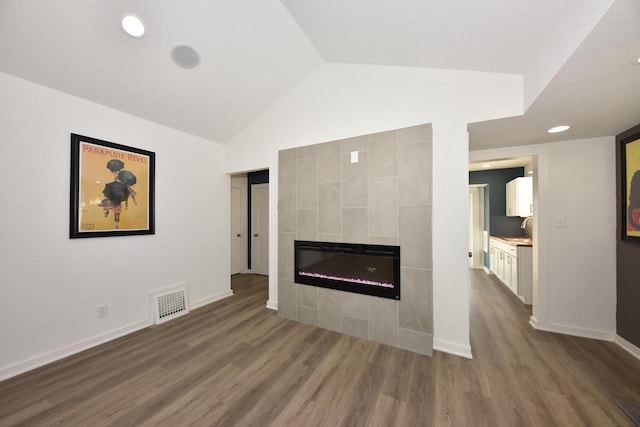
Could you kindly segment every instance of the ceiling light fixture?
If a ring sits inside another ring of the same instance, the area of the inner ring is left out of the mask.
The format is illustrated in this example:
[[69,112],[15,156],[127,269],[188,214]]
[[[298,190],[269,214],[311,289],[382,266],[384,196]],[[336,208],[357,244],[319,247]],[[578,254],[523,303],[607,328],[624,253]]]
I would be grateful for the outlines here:
[[551,128],[546,132],[551,133],[558,133],[563,132],[571,128],[567,125],[559,125],[561,126],[556,126]]
[[145,32],[145,27],[141,19],[134,15],[128,14],[123,17],[121,21],[121,26],[124,31],[130,36],[135,38],[139,38],[143,36]]

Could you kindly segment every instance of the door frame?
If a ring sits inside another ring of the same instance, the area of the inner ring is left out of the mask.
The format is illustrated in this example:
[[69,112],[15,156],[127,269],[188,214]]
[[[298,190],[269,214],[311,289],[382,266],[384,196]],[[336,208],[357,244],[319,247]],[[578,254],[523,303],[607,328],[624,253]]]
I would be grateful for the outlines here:
[[470,251],[472,255],[469,268],[480,269],[485,269],[485,254],[488,250],[487,233],[485,233],[485,218],[484,195],[486,184],[471,184],[469,187],[469,233]]

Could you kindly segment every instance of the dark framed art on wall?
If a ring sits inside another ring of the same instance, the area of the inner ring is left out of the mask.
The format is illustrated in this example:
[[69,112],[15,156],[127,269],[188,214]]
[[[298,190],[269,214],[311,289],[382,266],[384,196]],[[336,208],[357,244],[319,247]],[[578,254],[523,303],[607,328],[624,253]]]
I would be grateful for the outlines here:
[[71,134],[71,183],[70,206],[70,238],[103,237],[129,235],[155,234],[155,213],[154,204],[155,182],[155,153],[145,150],[122,145],[76,134]]
[[620,139],[621,167],[621,184],[622,193],[620,198],[622,217],[622,239],[625,240],[640,243],[640,130]]

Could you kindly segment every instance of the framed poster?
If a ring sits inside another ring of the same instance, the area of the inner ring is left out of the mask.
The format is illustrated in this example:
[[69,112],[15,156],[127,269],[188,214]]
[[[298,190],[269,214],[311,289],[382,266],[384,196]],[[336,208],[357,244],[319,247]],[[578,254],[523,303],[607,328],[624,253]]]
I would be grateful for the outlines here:
[[155,153],[143,150],[75,134],[71,134],[71,183],[70,206],[70,238],[102,237],[128,235],[155,234],[154,207],[155,175]]
[[620,140],[622,157],[621,161],[622,185],[621,203],[622,219],[622,239],[640,243],[640,130]]

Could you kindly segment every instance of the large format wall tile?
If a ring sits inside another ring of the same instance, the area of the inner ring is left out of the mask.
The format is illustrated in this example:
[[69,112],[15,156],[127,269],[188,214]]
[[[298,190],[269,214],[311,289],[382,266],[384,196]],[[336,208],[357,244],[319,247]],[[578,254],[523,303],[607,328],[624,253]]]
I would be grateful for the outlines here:
[[432,335],[399,328],[399,347],[411,351],[421,354],[431,356],[433,352],[433,337]]
[[368,297],[363,295],[352,293],[346,292],[342,292],[342,314],[353,318],[367,321],[369,320],[369,316]]
[[400,231],[400,243],[402,255],[402,266],[425,269],[432,269],[431,220],[431,211],[430,207],[399,207],[400,221],[399,227]]
[[297,228],[296,239],[300,240],[317,241],[318,220],[317,216],[318,214],[318,209],[297,209]]
[[296,148],[292,149],[284,150],[279,152],[278,175],[278,185],[287,185],[296,183]]
[[368,297],[369,303],[369,339],[373,341],[393,346],[398,347],[398,302],[394,300],[374,297]]
[[316,158],[318,157],[318,144],[314,144],[316,145],[312,145],[299,147],[296,150],[297,159],[301,159]]
[[364,208],[344,208],[342,211],[342,240],[346,243],[366,243],[368,239],[368,209]]
[[319,288],[318,297],[318,326],[339,332],[342,331],[341,306],[341,291],[330,289]]
[[297,321],[310,325],[317,326],[318,318],[318,311],[317,309],[300,306],[297,306]]
[[[432,140],[432,128],[431,124],[425,124],[401,129],[398,132],[399,144],[426,143],[430,144]],[[431,157],[431,151],[429,151],[429,157]]]
[[296,289],[293,280],[288,280],[280,278],[278,281],[278,314],[286,318],[293,320],[297,320],[296,310],[297,304]]
[[280,185],[278,188],[278,228],[279,232],[296,232],[296,185]]
[[341,155],[342,153],[341,148],[342,146],[341,141],[330,142],[318,145],[319,173],[318,177],[320,183],[328,182],[341,181]]
[[[279,313],[284,317],[351,335],[430,355],[433,341],[432,307],[431,236],[431,161],[432,133],[430,124],[357,137],[279,152],[279,236],[278,265]],[[293,242],[295,238],[300,240],[397,245],[401,246],[401,297],[399,301],[293,283]],[[358,162],[351,163],[352,151],[358,151]]]
[[296,194],[297,198],[297,208],[317,208],[318,182],[317,177],[318,159],[316,158],[305,159],[297,160],[296,173],[297,190]]
[[373,178],[378,177],[382,177],[397,176],[398,172],[398,131],[390,131],[369,135],[369,177]]
[[341,182],[327,182],[319,184],[318,203],[318,233],[340,234],[342,230],[341,190]]
[[[398,246],[399,244],[399,238],[397,237],[372,236],[371,236],[369,236],[369,244],[385,245],[394,246]],[[402,253],[401,256],[402,258]]]
[[319,233],[318,236],[318,241],[323,242],[342,242],[342,235],[340,234],[327,234]]
[[399,327],[425,333],[432,333],[432,318],[431,314],[432,310],[432,273],[428,270],[408,268],[401,268],[401,295],[399,315]]
[[352,318],[348,316],[342,315],[342,330],[345,334],[362,338],[369,339],[368,333],[369,327],[368,321],[359,319]]
[[278,233],[279,242],[278,243],[279,250],[278,261],[278,274],[279,278],[283,278],[289,280],[294,280],[294,247],[295,233]]
[[320,288],[313,286],[298,284],[296,284],[297,300],[297,305],[307,307],[314,308],[318,308],[318,292]]
[[369,198],[369,236],[381,236],[394,237],[398,235],[398,181],[397,177],[386,177],[384,178],[376,178],[370,180]]
[[363,152],[359,154],[359,161],[356,163],[351,163],[351,159],[349,154],[342,154],[342,173],[343,177],[342,186],[342,207],[368,207],[368,168],[367,170],[368,161],[367,152]]
[[426,143],[418,143],[414,144],[407,144],[399,146],[399,206],[422,206],[431,205],[431,189],[432,185],[431,181],[432,173],[431,169],[430,148]]
[[342,146],[342,154],[348,154],[354,151],[362,152],[368,150],[368,135],[364,135],[345,139],[341,140]]

